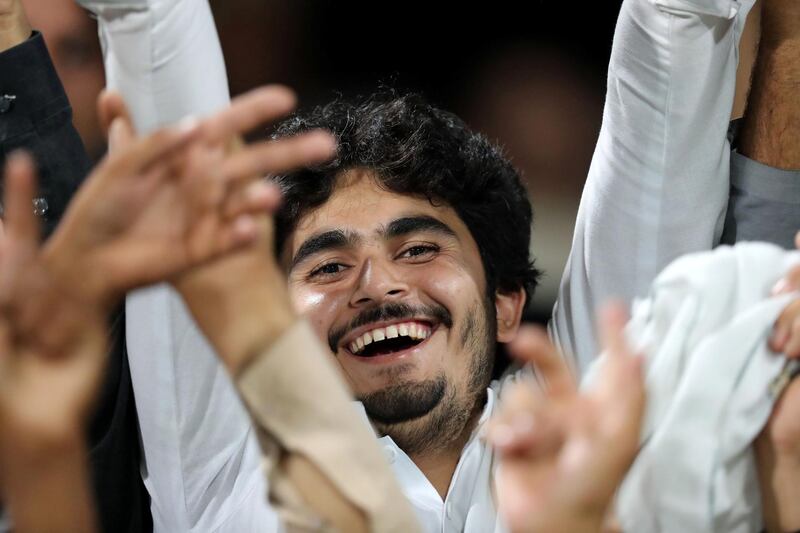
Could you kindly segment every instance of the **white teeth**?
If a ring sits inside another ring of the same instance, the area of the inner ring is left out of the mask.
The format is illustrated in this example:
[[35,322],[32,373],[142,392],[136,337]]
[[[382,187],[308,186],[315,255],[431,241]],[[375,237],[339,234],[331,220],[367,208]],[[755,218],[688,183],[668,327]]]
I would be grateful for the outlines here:
[[374,342],[378,342],[399,337],[409,337],[416,340],[424,340],[430,336],[431,332],[429,326],[413,322],[392,325],[382,328],[377,328],[365,333],[349,344],[349,348],[352,353],[359,353],[363,351],[364,347]]

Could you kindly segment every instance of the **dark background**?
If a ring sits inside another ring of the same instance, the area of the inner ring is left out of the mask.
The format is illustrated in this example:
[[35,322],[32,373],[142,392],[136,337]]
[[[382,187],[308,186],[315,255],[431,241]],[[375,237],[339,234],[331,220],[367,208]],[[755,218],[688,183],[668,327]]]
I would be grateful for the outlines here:
[[620,1],[577,5],[559,2],[520,2],[498,1],[476,4],[410,1],[400,3],[330,0],[220,0],[213,3],[234,93],[268,82],[286,83],[296,90],[304,107],[326,102],[336,97],[368,94],[383,85],[420,92],[437,105],[459,114],[467,123],[502,145],[526,178],[537,214],[532,251],[547,274],[533,304],[531,318],[540,321],[548,319],[570,243],[579,197],[599,129],[609,54]]
[[[600,126],[607,64],[620,1],[575,4],[563,2],[514,2],[499,0],[471,5],[461,2],[373,2],[338,0],[211,0],[227,63],[233,95],[266,83],[284,83],[298,91],[301,107],[324,103],[338,96],[368,95],[382,85],[424,93],[432,102],[461,116],[470,125],[501,145],[524,176],[536,211],[532,252],[546,275],[533,303],[531,318],[541,321],[548,319],[569,247],[580,193]],[[22,0],[34,26],[44,34],[74,109],[75,121],[89,151],[99,158],[105,148],[97,123],[94,100],[104,85],[102,62],[94,22],[71,0]]]

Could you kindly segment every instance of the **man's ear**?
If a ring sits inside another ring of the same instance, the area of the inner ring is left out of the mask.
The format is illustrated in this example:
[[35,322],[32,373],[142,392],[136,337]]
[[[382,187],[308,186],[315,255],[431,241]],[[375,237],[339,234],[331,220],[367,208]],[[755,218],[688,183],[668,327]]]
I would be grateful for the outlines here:
[[503,343],[510,342],[515,337],[519,327],[526,301],[526,294],[524,289],[520,288],[514,291],[495,293],[495,300],[497,324],[497,341]]

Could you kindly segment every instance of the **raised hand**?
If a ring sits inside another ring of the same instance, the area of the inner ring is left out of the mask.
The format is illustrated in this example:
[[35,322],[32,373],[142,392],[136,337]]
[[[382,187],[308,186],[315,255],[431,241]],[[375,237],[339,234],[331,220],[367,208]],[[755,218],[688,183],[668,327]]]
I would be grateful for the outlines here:
[[[252,242],[258,234],[253,215],[277,205],[279,195],[273,185],[252,177],[298,165],[314,163],[330,155],[333,143],[328,134],[317,132],[290,139],[247,146],[233,153],[228,146],[241,134],[266,121],[272,120],[288,112],[295,102],[292,94],[284,88],[270,87],[253,91],[233,101],[230,107],[205,120],[164,129],[143,138],[136,137],[122,100],[116,95],[101,96],[100,114],[108,125],[112,153],[91,175],[69,207],[61,224],[48,244],[48,254],[55,270],[89,292],[115,296],[134,287],[171,278]],[[87,279],[86,272],[93,272],[92,280]]]
[[499,511],[513,532],[567,532],[598,531],[602,529],[614,494],[636,454],[645,401],[641,359],[630,352],[623,336],[625,313],[618,308],[610,308],[602,315],[601,332],[606,351],[603,366],[593,386],[585,392],[578,391],[574,378],[564,359],[550,342],[545,332],[534,327],[522,328],[518,338],[508,347],[516,357],[534,366],[538,380],[522,380],[504,393],[499,414],[493,419],[487,432],[487,440],[500,454],[501,462],[496,479]]
[[[30,209],[34,195],[35,181],[32,162],[26,155],[13,155],[8,162],[5,183],[5,230],[0,242],[0,349],[3,353],[0,363],[0,403],[4,407],[14,406],[19,415],[28,410],[41,419],[28,421],[42,432],[57,431],[65,426],[73,426],[86,416],[101,374],[106,339],[104,309],[96,302],[74,297],[74,291],[60,285],[47,269],[40,250],[38,221]],[[29,303],[34,300],[50,309],[47,317],[38,323],[37,328],[21,330],[17,325],[26,318]],[[52,343],[43,342],[39,334],[47,331]]]
[[[16,531],[44,531],[59,530],[92,531],[95,523],[86,465],[84,439],[85,423],[99,386],[105,359],[106,338],[103,308],[96,302],[74,299],[72,291],[60,285],[50,274],[43,260],[39,244],[38,222],[31,210],[35,184],[32,162],[27,156],[15,155],[8,160],[5,184],[5,230],[0,238],[0,478],[4,499],[14,519]],[[30,303],[49,309],[48,315],[39,315],[37,327],[21,329],[18,325]],[[39,333],[48,332],[49,342],[43,342]]]
[[[179,290],[199,323],[231,370],[255,344],[260,346],[293,320],[283,277],[273,258],[271,215],[279,201],[278,189],[262,176],[318,163],[332,156],[336,145],[331,135],[320,131],[245,147],[238,139],[241,134],[264,122],[286,115],[294,105],[294,95],[285,88],[275,86],[256,90],[233,101],[230,107],[184,131],[186,145],[164,155],[171,171],[162,175],[158,186],[132,197],[129,189],[139,183],[133,174],[128,180],[114,180],[114,173],[101,174],[100,184],[79,193],[52,241],[58,256],[66,258],[95,257],[90,261],[57,261],[55,269],[80,285],[82,272],[89,268],[102,280],[97,287],[88,287],[87,293],[113,293],[150,281],[169,279]],[[112,151],[119,153],[147,140],[135,138],[125,107],[119,98],[106,96],[100,102],[100,115],[109,128]],[[105,220],[127,221],[126,232],[109,235],[102,229],[110,225]],[[114,200],[104,208],[98,208],[96,202]],[[120,212],[126,210],[136,216],[132,220]],[[89,243],[76,248],[75,242]]]

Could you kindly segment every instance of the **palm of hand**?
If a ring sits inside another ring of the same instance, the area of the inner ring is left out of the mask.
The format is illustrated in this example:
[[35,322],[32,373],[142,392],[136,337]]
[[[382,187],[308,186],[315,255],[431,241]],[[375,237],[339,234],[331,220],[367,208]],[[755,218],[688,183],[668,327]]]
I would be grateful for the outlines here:
[[[225,161],[223,150],[198,141],[171,154],[156,151],[147,158],[132,159],[130,153],[143,152],[141,145],[159,146],[152,139],[136,140],[132,133],[113,147],[119,156],[112,155],[94,171],[74,200],[49,246],[64,255],[76,258],[74,262],[95,273],[101,294],[114,294],[168,278],[231,250],[252,238],[252,223],[242,225],[238,216],[260,205],[261,200],[249,201],[244,184],[234,187],[224,179],[222,167]],[[71,274],[81,284],[83,272]],[[170,142],[180,142],[180,137],[173,132]],[[163,138],[171,133],[161,132]]]
[[597,531],[602,527],[614,493],[636,455],[645,401],[641,359],[628,349],[623,332],[627,317],[620,307],[609,307],[602,316],[601,329],[606,356],[589,390],[579,391],[575,379],[563,358],[544,332],[533,329],[524,330],[510,347],[515,356],[534,365],[538,379],[537,386],[522,381],[511,386],[502,399],[500,411],[489,426],[488,439],[497,449],[501,460],[497,481],[500,512],[513,532],[566,532]]
[[[113,285],[139,285],[156,281],[208,260],[226,251],[235,237],[231,233],[231,223],[220,208],[227,192],[222,180],[214,179],[214,168],[220,161],[210,161],[212,152],[198,153],[194,156],[206,163],[206,170],[197,174],[191,174],[186,169],[178,177],[163,177],[161,181],[121,184],[117,195],[105,193],[106,208],[99,212],[97,221],[84,227],[106,228],[97,234],[93,263],[100,271],[114,273]],[[199,161],[194,161],[190,167],[199,168]],[[130,182],[137,180],[139,176],[128,176]]]

